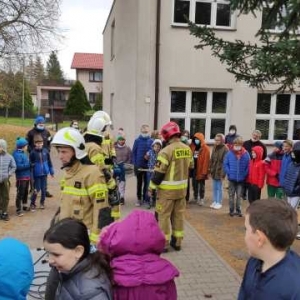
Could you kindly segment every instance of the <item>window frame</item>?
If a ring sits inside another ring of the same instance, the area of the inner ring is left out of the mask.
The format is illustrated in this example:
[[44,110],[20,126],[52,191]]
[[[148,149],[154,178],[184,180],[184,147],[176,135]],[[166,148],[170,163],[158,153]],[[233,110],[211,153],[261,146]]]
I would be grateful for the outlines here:
[[[226,132],[229,125],[230,119],[230,111],[232,94],[231,90],[219,89],[189,89],[171,88],[169,97],[170,101],[171,99],[172,92],[177,91],[182,91],[186,92],[185,112],[171,112],[171,104],[170,102],[169,109],[169,120],[174,118],[179,119],[184,119],[185,129],[190,131],[191,123],[191,119],[205,119],[205,132],[203,132],[205,139],[208,143],[213,143],[214,137],[210,139],[211,131],[211,123],[212,119],[220,119],[225,120],[225,124],[224,133]],[[191,111],[192,107],[192,92],[207,92],[206,113],[202,112],[200,113]],[[227,94],[226,103],[226,109],[225,113],[212,113],[213,93],[215,92],[222,92]]]
[[[90,71],[89,72],[89,82],[102,82],[103,80],[103,74],[101,70],[99,71],[100,70],[95,71],[97,70],[92,70]],[[98,80],[95,79],[96,75],[95,77],[96,73],[98,73],[102,76],[99,77],[102,77]],[[91,74],[92,76],[92,81],[91,78]]]
[[[217,8],[218,4],[230,4],[230,1],[226,0],[177,0],[180,1],[186,1],[190,2],[189,16],[189,20],[191,20],[195,24],[196,5],[197,2],[210,3],[211,3],[211,8],[210,25],[200,24],[196,24],[198,26],[206,26],[209,28],[224,30],[232,30],[236,29],[236,21],[237,15],[236,11],[233,11],[229,14],[231,14],[230,21],[230,26],[220,26],[216,25],[217,15]],[[185,23],[179,23],[174,21],[174,17],[175,5],[176,0],[173,0],[172,5],[172,26],[181,27],[185,27],[189,26]]]
[[274,139],[275,127],[275,120],[288,120],[288,126],[287,139],[293,140],[294,134],[294,122],[298,120],[300,124],[300,114],[298,115],[295,114],[296,101],[296,97],[300,93],[282,93],[285,94],[290,95],[290,105],[288,114],[276,114],[276,106],[277,94],[272,91],[263,92],[258,90],[257,97],[259,93],[260,94],[271,94],[270,110],[270,114],[257,114],[257,104],[258,96],[256,100],[255,125],[257,120],[268,120],[269,122],[268,139],[262,140],[266,143],[273,143]]

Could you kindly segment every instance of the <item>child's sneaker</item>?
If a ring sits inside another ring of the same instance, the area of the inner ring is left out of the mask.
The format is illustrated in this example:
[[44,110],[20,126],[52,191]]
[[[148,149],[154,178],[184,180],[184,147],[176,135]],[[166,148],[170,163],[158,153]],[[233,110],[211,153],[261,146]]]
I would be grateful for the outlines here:
[[3,213],[2,212],[1,219],[5,221],[9,221],[10,220],[8,214],[7,213]]
[[36,206],[34,205],[30,205],[30,208],[31,212],[35,212],[36,210]]
[[23,212],[25,212],[29,211],[29,208],[27,206],[23,206]]
[[215,207],[217,203],[215,202],[213,202],[210,206],[210,208],[214,208]]
[[44,210],[45,208],[44,204],[41,204],[40,207],[41,210]]
[[222,205],[218,203],[217,202],[213,208],[217,210],[222,208]]

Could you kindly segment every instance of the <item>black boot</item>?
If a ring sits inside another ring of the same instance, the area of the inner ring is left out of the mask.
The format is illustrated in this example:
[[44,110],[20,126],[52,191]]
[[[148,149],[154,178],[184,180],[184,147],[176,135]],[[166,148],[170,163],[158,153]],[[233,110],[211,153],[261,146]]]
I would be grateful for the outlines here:
[[176,236],[175,238],[172,234],[171,237],[170,245],[175,251],[179,251],[181,250],[181,246],[177,246],[176,243]]

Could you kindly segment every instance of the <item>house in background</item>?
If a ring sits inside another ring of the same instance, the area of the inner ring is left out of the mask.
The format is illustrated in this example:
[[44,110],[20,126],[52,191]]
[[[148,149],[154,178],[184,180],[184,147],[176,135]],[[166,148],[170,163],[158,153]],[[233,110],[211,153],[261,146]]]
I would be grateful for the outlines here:
[[103,70],[103,54],[91,53],[75,53],[72,61],[71,68],[76,70],[76,80],[80,81],[84,87],[87,94],[88,101],[89,101],[92,107],[95,102],[97,97],[102,92]]
[[63,120],[63,111],[66,105],[72,85],[76,81],[68,80],[63,83],[58,83],[52,82],[48,80],[44,80],[41,84],[37,86],[37,103],[38,113],[45,116],[51,123],[62,122]]
[[[238,133],[246,139],[250,138],[252,131],[256,128],[262,131],[264,140],[270,143],[274,140],[293,139],[300,128],[300,91],[298,87],[294,93],[275,94],[276,86],[267,86],[264,91],[251,88],[244,82],[236,82],[234,77],[226,71],[226,66],[221,64],[217,58],[212,57],[210,49],[196,50],[194,46],[198,43],[197,39],[190,35],[185,16],[200,26],[205,25],[215,29],[217,35],[227,40],[242,40],[252,42],[259,42],[255,36],[262,23],[262,13],[242,15],[230,10],[229,1],[223,0],[171,0],[167,1],[155,0],[114,0],[103,32],[104,50],[104,68],[103,109],[111,114],[115,128],[123,127],[127,134],[127,139],[132,142],[142,124],[147,123],[154,129],[160,128],[162,124],[170,120],[176,120],[182,129],[186,129],[194,133],[198,131],[203,132],[207,141],[212,141],[216,133],[227,133],[231,123],[238,127]],[[281,28],[269,28],[275,33]]]

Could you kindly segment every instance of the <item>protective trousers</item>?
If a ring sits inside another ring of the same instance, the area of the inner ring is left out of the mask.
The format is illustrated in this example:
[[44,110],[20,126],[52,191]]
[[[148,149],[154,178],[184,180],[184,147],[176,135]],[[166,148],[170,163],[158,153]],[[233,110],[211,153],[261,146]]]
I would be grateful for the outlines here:
[[[156,202],[156,212],[160,228],[165,235],[166,241],[166,248],[168,248],[171,239],[171,235],[176,242],[175,245],[180,247],[183,237],[184,230],[183,232],[184,215],[186,206],[186,202],[185,197],[179,199],[173,200],[167,199],[161,196],[163,195],[158,195]],[[172,234],[170,231],[170,222],[172,229]]]

